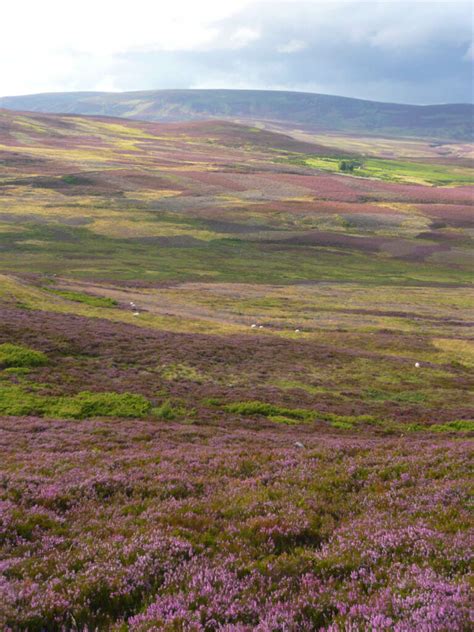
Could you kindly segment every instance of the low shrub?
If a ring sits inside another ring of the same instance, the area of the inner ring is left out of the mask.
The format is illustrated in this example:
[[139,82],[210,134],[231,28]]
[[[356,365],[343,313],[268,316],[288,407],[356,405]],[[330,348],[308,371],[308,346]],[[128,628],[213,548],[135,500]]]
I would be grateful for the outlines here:
[[226,411],[242,415],[260,415],[280,422],[282,418],[293,421],[311,421],[314,417],[316,412],[305,409],[292,409],[279,406],[258,401],[247,401],[228,404],[223,407]]
[[166,420],[173,420],[183,412],[183,410],[174,406],[170,401],[171,400],[167,400],[158,407],[157,407],[152,410],[153,415]]
[[151,404],[146,398],[138,394],[105,392],[101,393],[96,393],[84,391],[71,396],[52,397],[29,392],[18,386],[9,384],[0,386],[0,413],[13,416],[28,415],[46,416],[56,418],[62,418],[81,419],[104,416],[119,417],[145,417],[151,410]]
[[80,419],[101,416],[126,417],[142,417],[151,411],[151,404],[147,399],[140,395],[129,393],[119,393],[107,392],[103,393],[81,392],[71,397],[63,397],[59,398],[49,406],[48,414],[53,416],[77,418]]
[[4,343],[0,345],[0,368],[9,368],[13,367],[17,368],[22,367],[35,367],[47,364],[48,360],[47,356],[43,353],[29,348],[25,346],[12,344],[13,343]]
[[436,424],[428,427],[427,429],[432,431],[439,432],[474,432],[474,420],[455,420],[442,424]]

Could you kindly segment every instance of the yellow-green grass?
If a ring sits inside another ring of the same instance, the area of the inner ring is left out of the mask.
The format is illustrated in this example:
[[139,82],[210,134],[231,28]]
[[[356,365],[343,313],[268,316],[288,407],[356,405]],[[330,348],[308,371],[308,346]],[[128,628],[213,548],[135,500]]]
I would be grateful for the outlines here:
[[0,279],[0,301],[13,305],[19,305],[23,308],[69,314],[75,314],[91,318],[102,318],[117,322],[123,322],[133,324],[141,327],[185,333],[209,333],[215,335],[224,335],[246,331],[247,329],[239,325],[212,322],[197,318],[191,318],[174,315],[165,315],[142,312],[137,316],[129,309],[112,309],[108,306],[104,307],[90,305],[83,302],[74,301],[60,295],[52,295],[50,289],[42,289],[10,276],[1,274]]
[[[351,174],[352,176],[369,177],[384,180],[428,185],[447,186],[470,185],[474,184],[474,177],[472,169],[465,167],[438,165],[430,163],[413,162],[362,157],[359,164]],[[308,166],[326,171],[342,173],[341,168],[342,159],[321,156],[289,158],[291,162],[301,162]]]

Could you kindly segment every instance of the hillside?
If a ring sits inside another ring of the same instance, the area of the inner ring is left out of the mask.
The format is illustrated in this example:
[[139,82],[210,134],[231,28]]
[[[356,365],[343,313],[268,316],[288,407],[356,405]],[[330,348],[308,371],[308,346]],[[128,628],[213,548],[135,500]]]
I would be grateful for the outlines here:
[[[386,275],[400,282],[430,278],[440,280],[468,278],[469,258],[468,228],[472,220],[472,170],[435,154],[425,160],[364,158],[352,176],[339,171],[341,156],[322,145],[301,142],[284,135],[226,122],[200,122],[168,124],[73,116],[15,114],[6,110],[0,113],[0,149],[3,167],[0,180],[1,220],[10,226],[1,235],[0,266],[19,271],[67,272],[82,277],[163,280],[200,280],[208,278],[225,281],[280,282],[339,278],[341,262],[348,264],[344,274],[348,279],[355,264],[354,279],[376,280]],[[318,248],[318,257],[312,256],[313,248]]]
[[[469,167],[466,145],[314,134],[317,143],[229,121],[147,122],[118,118],[0,111],[0,594],[0,630],[139,632],[182,630],[199,632],[417,630],[464,632],[472,628],[469,570],[472,516],[469,512],[474,399],[473,291],[473,169]],[[355,168],[341,172],[343,159]]]
[[315,131],[328,130],[347,133],[426,138],[442,140],[470,140],[473,136],[474,105],[454,104],[421,106],[374,102],[357,99],[318,94],[291,92],[239,90],[158,90],[154,91],[116,93],[96,92],[54,93],[0,98],[0,107],[27,111],[115,116],[144,120],[168,122],[211,119],[228,119],[255,122],[280,122],[295,128],[301,127]]

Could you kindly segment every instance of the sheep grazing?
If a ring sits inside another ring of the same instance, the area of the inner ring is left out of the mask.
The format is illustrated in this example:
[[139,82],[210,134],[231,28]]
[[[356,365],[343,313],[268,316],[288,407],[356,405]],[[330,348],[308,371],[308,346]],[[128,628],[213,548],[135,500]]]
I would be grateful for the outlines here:
[[294,444],[294,446],[300,449],[303,449],[305,447],[304,444],[298,441],[297,440]]
[[257,325],[256,324],[252,324],[251,327],[253,329],[257,328]]
[[261,325],[260,324],[259,329],[263,329],[263,325]]
[[416,368],[420,368],[420,363],[418,362],[416,362],[415,365]]
[[138,313],[140,312],[137,311],[133,312],[134,317],[135,316],[138,316],[140,314]]
[[300,333],[300,329],[295,329],[295,333]]

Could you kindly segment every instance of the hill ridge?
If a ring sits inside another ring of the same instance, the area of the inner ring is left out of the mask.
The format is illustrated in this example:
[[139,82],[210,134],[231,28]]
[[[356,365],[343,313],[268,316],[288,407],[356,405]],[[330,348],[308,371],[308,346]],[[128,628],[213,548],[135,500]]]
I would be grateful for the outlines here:
[[309,129],[384,136],[429,138],[443,141],[452,140],[471,140],[474,135],[474,105],[465,103],[450,104],[412,105],[372,101],[349,97],[304,92],[220,89],[168,89],[124,92],[97,92],[91,91],[56,93],[46,93],[0,98],[0,107],[25,111],[88,115],[101,115],[149,121],[170,122],[214,119],[243,120],[247,122],[276,122],[294,127]]

